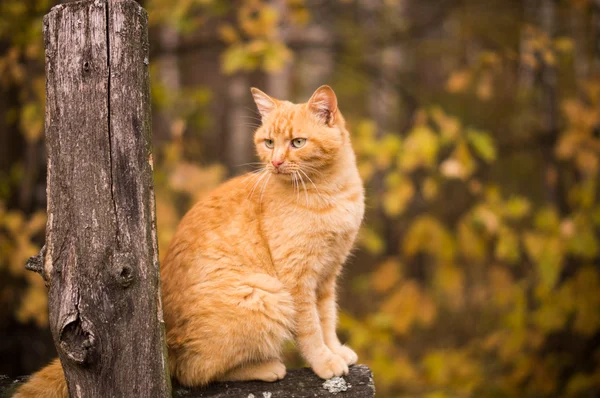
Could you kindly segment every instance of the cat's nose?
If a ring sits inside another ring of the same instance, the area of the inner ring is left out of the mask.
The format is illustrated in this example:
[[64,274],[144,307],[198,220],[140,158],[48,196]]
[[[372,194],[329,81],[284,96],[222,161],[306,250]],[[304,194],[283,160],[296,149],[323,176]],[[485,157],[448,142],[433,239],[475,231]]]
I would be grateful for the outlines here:
[[277,168],[282,164],[285,162],[282,160],[272,160],[271,162],[274,167]]

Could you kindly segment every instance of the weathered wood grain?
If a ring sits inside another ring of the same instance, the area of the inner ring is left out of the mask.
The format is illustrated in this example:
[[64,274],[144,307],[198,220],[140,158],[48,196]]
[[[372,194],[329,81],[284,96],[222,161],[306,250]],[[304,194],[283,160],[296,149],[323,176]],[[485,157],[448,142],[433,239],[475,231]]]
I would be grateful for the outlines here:
[[[190,389],[179,386],[174,386],[173,397],[197,398],[246,398],[250,397],[259,398],[306,398],[310,397],[369,398],[375,397],[375,389],[372,374],[369,368],[364,365],[351,366],[349,375],[343,377],[343,381],[338,378],[333,379],[332,386],[324,385],[325,381],[319,378],[309,369],[300,369],[290,370],[284,379],[276,383],[256,382],[243,382],[215,383],[203,389]],[[23,379],[13,380],[0,376],[0,398],[8,398]]]
[[86,0],[55,6],[44,20],[44,37],[46,53],[46,104],[45,127],[48,158],[46,251],[41,271],[49,289],[49,323],[67,379],[71,396],[165,397],[171,395],[165,349],[164,328],[161,309],[152,171],[148,61],[147,14],[134,0]]

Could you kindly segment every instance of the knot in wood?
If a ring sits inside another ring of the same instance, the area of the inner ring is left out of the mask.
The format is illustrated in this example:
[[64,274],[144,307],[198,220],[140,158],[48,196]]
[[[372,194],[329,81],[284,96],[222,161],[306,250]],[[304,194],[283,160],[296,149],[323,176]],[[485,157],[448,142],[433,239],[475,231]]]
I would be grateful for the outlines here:
[[114,256],[113,273],[116,280],[123,288],[127,288],[131,285],[135,278],[134,271],[132,264],[134,264],[134,256],[129,253],[119,253]]
[[89,75],[91,70],[91,66],[89,61],[84,61],[82,65],[82,72],[84,76],[85,76]]
[[70,360],[80,365],[88,364],[93,362],[94,354],[96,350],[96,340],[94,334],[88,324],[82,320],[78,314],[74,314],[65,324],[61,330],[59,338],[60,343],[60,347]]

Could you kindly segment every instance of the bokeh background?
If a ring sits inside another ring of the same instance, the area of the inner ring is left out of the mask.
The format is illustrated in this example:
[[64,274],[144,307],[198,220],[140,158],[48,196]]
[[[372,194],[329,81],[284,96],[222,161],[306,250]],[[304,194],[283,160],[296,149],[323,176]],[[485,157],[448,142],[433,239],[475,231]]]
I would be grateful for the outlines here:
[[[150,22],[155,176],[160,247],[163,255],[180,217],[195,202],[224,179],[248,171],[246,163],[254,161],[252,134],[258,122],[249,89],[253,85],[278,98],[304,102],[320,84],[329,84],[337,91],[340,107],[349,124],[367,194],[367,213],[355,254],[348,264],[342,281],[340,333],[374,372],[379,397],[595,397],[600,393],[600,165],[600,2],[591,0],[271,0],[145,0]],[[56,3],[49,0],[1,0],[0,5],[0,373],[12,376],[32,373],[55,355],[47,325],[46,290],[39,275],[24,271],[24,262],[42,246],[45,225],[44,74],[41,17]],[[289,364],[303,365],[290,349]]]

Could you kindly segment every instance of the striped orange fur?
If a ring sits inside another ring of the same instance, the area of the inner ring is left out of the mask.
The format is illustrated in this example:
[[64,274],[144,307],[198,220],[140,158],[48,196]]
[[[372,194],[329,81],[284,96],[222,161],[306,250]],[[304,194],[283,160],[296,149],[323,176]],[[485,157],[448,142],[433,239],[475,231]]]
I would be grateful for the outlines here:
[[[161,267],[162,293],[171,375],[184,385],[199,386],[218,380],[255,380],[274,381],[285,377],[285,367],[281,361],[281,346],[286,339],[295,338],[300,352],[318,376],[325,378],[347,374],[348,366],[357,362],[357,355],[348,347],[341,344],[337,336],[336,280],[355,240],[364,212],[364,194],[349,136],[333,90],[327,86],[321,86],[306,104],[298,104],[277,100],[256,89],[251,91],[263,120],[254,137],[257,153],[264,167],[260,171],[235,178],[225,183],[191,209],[181,221]],[[21,397],[30,397],[23,388]]]

